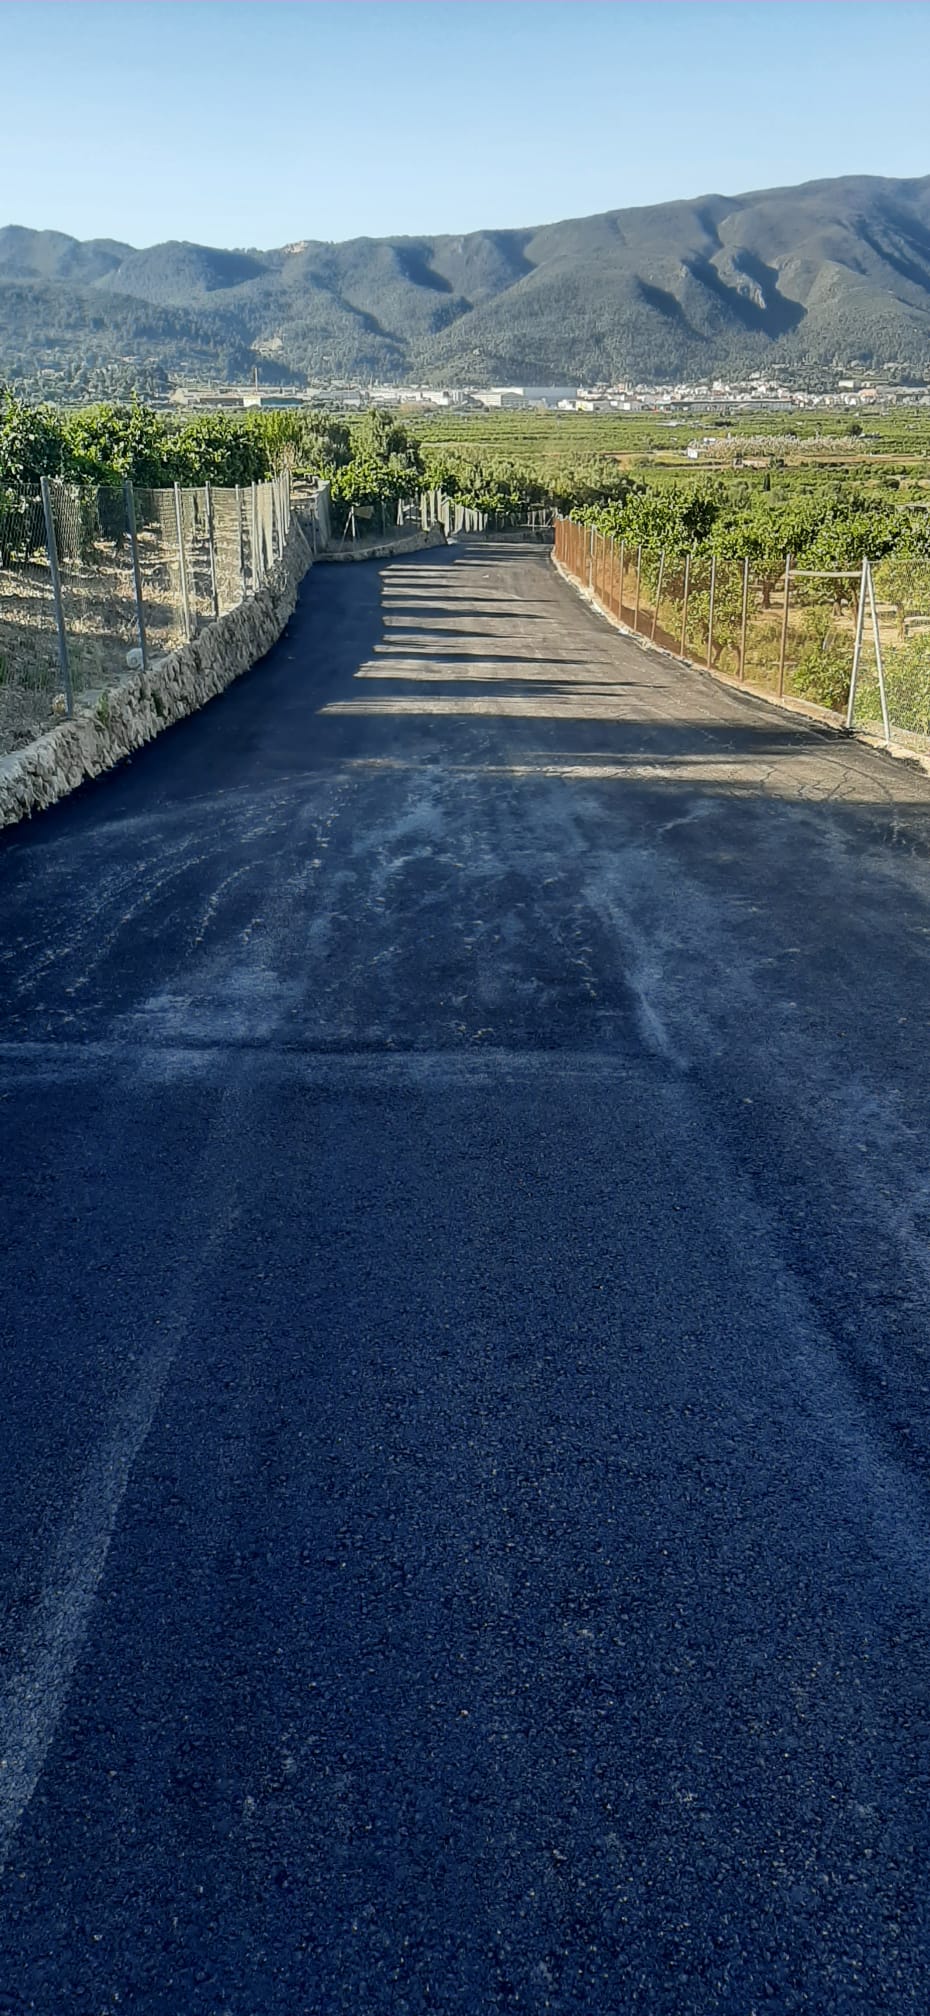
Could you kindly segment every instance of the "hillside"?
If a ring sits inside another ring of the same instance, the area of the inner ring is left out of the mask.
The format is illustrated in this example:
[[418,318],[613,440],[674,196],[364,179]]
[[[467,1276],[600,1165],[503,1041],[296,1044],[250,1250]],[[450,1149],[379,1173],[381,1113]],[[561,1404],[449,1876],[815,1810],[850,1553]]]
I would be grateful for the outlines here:
[[420,377],[458,381],[560,382],[744,372],[771,365],[798,372],[857,362],[924,373],[930,361],[930,176],[908,181],[850,177],[736,197],[712,196],[524,229],[482,231],[458,237],[359,239],[340,244],[306,241],[272,251],[229,251],[175,241],[141,251],[113,240],[78,241],[55,232],[0,228],[0,373],[30,379],[43,364],[79,381],[89,368],[236,375],[260,360],[264,377]]

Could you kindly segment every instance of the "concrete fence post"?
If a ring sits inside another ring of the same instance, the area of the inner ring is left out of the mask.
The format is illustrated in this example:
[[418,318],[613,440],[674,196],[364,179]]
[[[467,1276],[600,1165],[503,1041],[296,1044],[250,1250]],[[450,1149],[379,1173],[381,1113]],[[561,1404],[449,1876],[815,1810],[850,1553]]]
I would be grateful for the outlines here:
[[44,514],[47,546],[57,633],[59,663],[68,717],[74,716],[73,690],[63,606],[56,534],[50,484],[47,475],[40,478],[41,496]]

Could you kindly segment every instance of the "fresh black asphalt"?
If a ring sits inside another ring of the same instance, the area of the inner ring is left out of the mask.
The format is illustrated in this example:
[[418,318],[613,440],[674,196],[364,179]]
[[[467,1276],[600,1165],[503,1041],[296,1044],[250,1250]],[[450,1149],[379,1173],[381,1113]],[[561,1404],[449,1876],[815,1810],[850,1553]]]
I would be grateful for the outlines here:
[[918,771],[751,700],[620,638],[560,581],[542,551],[477,543],[386,564],[313,570],[281,645],[225,696],[115,773],[0,843],[3,1258],[0,1488],[0,2011],[52,2016],[498,2016],[646,2016],[898,2016],[930,2007],[930,1505],[928,1027],[930,1023],[930,782]]

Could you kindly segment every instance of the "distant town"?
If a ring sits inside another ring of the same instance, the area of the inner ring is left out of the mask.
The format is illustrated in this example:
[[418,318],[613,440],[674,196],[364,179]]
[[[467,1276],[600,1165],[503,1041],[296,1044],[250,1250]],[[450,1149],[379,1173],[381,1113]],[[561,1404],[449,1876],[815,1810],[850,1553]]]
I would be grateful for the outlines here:
[[677,384],[623,383],[585,387],[521,385],[458,388],[401,384],[319,383],[302,389],[277,385],[201,383],[177,385],[158,402],[174,409],[197,410],[322,407],[350,412],[378,407],[471,410],[535,410],[598,414],[695,413],[788,412],[819,408],[880,409],[897,406],[930,406],[930,386],[886,383],[850,376],[841,378],[829,389],[807,390],[759,377],[739,382],[717,379]]

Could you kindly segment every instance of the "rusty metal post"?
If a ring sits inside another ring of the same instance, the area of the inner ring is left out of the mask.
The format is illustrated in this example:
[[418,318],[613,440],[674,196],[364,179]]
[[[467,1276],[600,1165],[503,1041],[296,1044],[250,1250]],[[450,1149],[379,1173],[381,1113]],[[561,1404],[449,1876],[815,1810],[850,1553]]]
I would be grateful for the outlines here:
[[691,550],[686,554],[680,645],[680,656],[684,658],[686,654],[687,636],[687,619],[689,599],[691,563]]
[[638,630],[641,589],[641,578],[642,544],[640,543],[637,549],[637,560],[636,565],[637,569],[635,602],[633,626],[634,631]]
[[739,664],[739,678],[742,683],[745,677],[745,660],[748,612],[749,572],[749,561],[747,557],[743,564],[743,578],[741,624]]
[[660,554],[660,563],[656,595],[656,600],[651,631],[651,642],[655,639],[664,574],[665,558],[665,550],[663,547]]
[[784,586],[784,604],[780,648],[778,694],[779,698],[783,697],[784,689],[790,589],[791,555],[787,554],[786,559]]
[[625,540],[621,538],[620,547],[619,592],[618,618],[622,624],[623,619],[625,560]]
[[712,669],[713,659],[713,627],[715,608],[716,574],[716,554],[711,555],[711,571],[709,604],[707,661],[708,669]]

